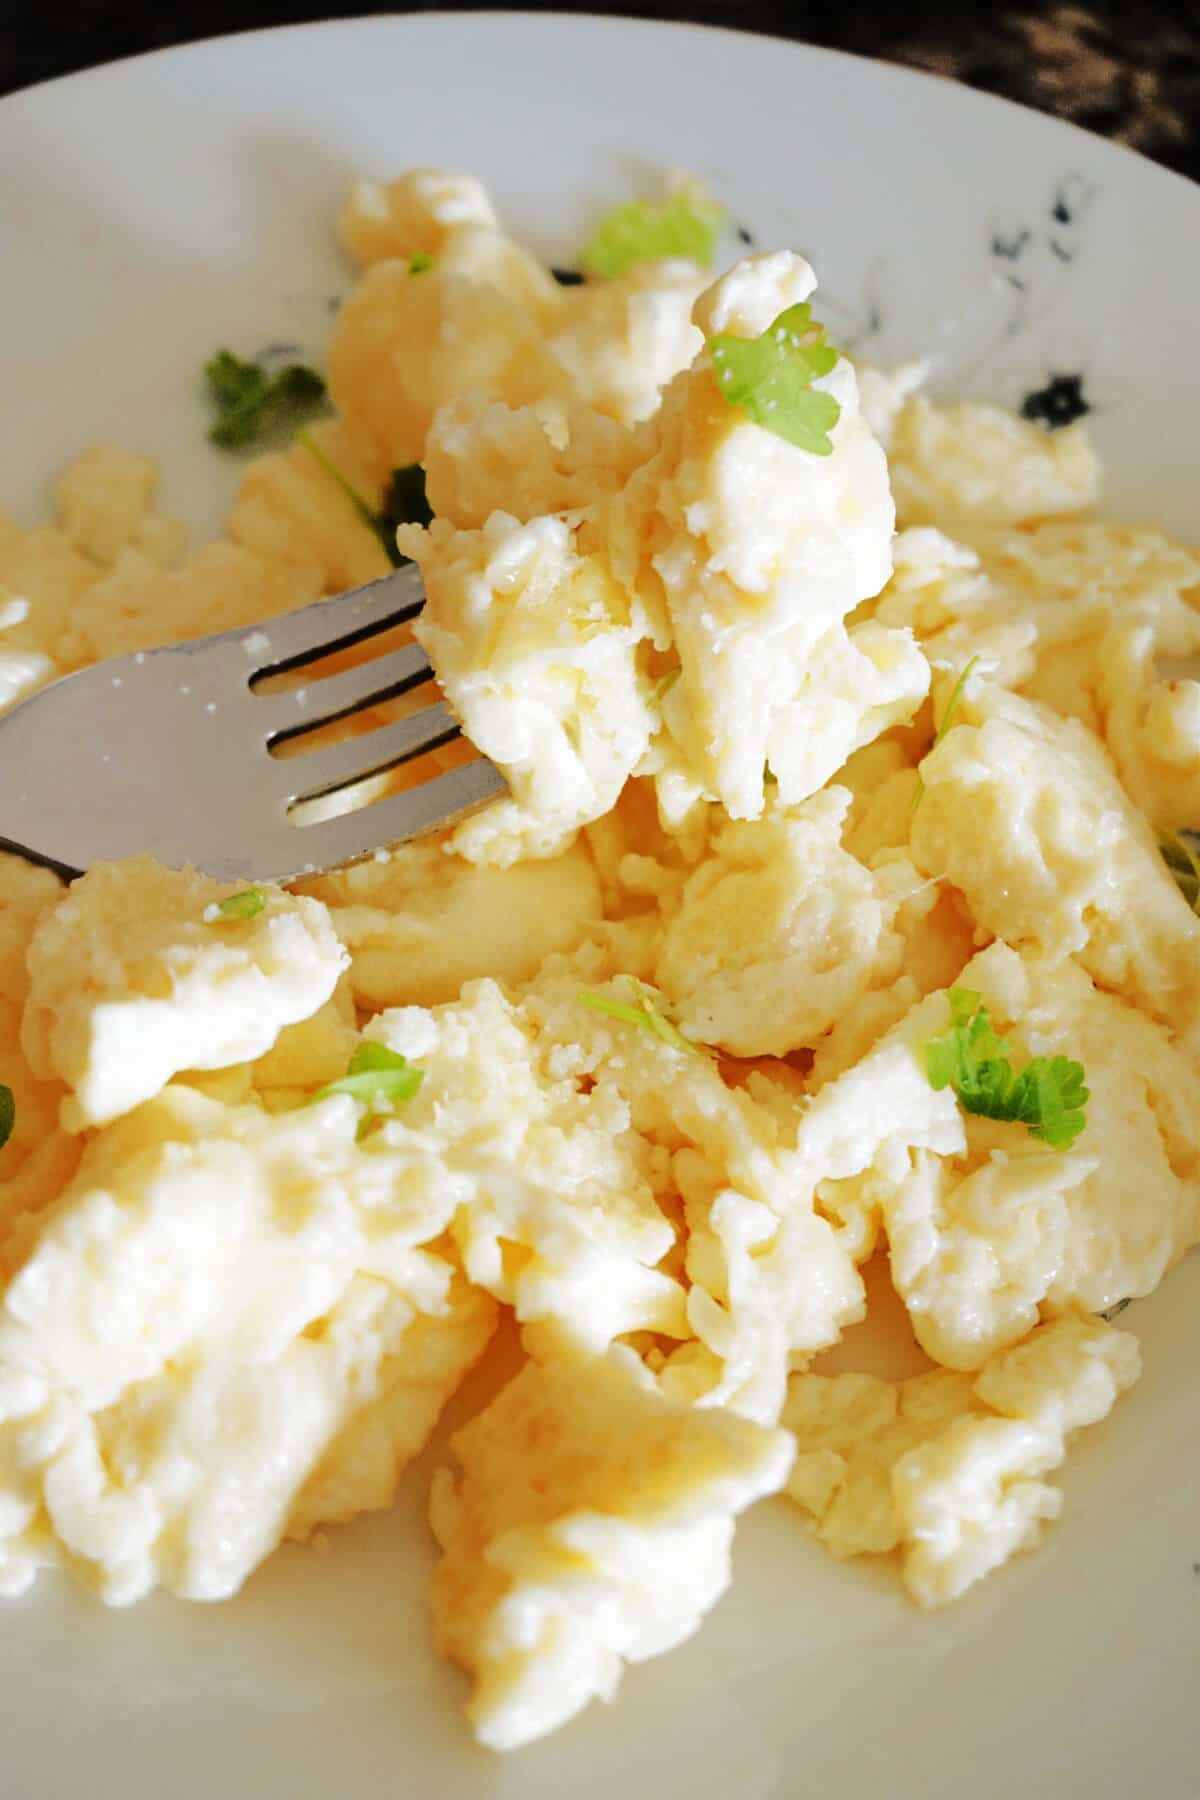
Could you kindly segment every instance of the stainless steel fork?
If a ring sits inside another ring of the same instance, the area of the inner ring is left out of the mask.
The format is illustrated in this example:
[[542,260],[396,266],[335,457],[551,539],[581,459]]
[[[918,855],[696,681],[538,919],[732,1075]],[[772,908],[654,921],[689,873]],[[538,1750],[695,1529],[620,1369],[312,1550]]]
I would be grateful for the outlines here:
[[444,701],[433,702],[398,721],[301,754],[273,755],[283,744],[432,682],[431,666],[416,643],[285,691],[261,691],[268,677],[298,671],[413,619],[424,602],[419,570],[409,564],[357,589],[254,626],[106,661],[52,683],[0,718],[0,844],[74,874],[97,862],[149,851],[168,866],[191,865],[224,880],[286,880],[360,859],[376,850],[452,823],[505,791],[504,778],[483,758],[358,808],[308,825],[296,822],[305,805],[452,741],[461,729]]

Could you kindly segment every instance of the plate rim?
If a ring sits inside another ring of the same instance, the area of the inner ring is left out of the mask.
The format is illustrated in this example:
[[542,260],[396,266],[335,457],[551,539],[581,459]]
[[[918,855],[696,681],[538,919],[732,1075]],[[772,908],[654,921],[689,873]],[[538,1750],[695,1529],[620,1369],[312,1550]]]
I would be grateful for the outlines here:
[[515,7],[450,9],[434,7],[404,12],[357,13],[204,35],[97,62],[25,85],[0,96],[0,123],[6,114],[69,84],[104,84],[139,66],[170,58],[180,59],[245,42],[284,37],[338,35],[364,29],[377,32],[435,29],[458,21],[566,29],[634,30],[649,37],[684,35],[762,43],[824,61],[853,66],[858,75],[870,70],[877,76],[953,96],[952,104],[968,104],[1014,115],[1051,133],[1064,132],[1088,145],[1091,153],[1128,167],[1131,161],[1178,192],[1200,199],[1200,183],[1160,162],[1142,150],[1040,108],[932,71],[885,58],[742,27],[613,12],[542,10]]
[[[23,103],[37,106],[43,99],[42,91],[65,83],[81,84],[94,80],[94,88],[111,81],[115,85],[128,73],[132,77],[130,66],[166,57],[182,60],[186,56],[217,55],[223,47],[236,56],[241,39],[298,39],[301,32],[310,44],[319,34],[352,37],[356,33],[384,38],[400,27],[402,33],[447,26],[452,19],[456,27],[461,19],[465,25],[485,21],[518,20],[524,27],[552,31],[567,22],[573,30],[594,23],[615,34],[636,25],[649,42],[651,38],[660,44],[678,41],[682,30],[692,37],[698,34],[712,46],[714,40],[761,38],[764,50],[781,45],[805,53],[809,64],[829,68],[847,62],[860,65],[859,70],[843,71],[847,80],[860,81],[864,78],[862,66],[876,71],[885,88],[893,87],[896,76],[910,78],[910,84],[903,92],[929,92],[927,84],[917,91],[911,87],[911,78],[924,84],[935,82],[950,94],[950,104],[967,110],[959,114],[964,129],[971,129],[970,120],[975,118],[981,109],[972,103],[977,100],[995,101],[1025,118],[1028,129],[1042,131],[1042,140],[1048,145],[1065,142],[1059,134],[1064,126],[1076,135],[1068,143],[1078,143],[1078,135],[1090,140],[1091,148],[1081,152],[1095,165],[1117,173],[1124,169],[1125,179],[1140,189],[1145,178],[1123,157],[1116,162],[1106,158],[1106,152],[1127,150],[1136,162],[1172,177],[1194,194],[1200,193],[1200,186],[1138,153],[1053,115],[946,79],[928,72],[844,51],[737,28],[699,25],[662,19],[635,18],[622,14],[536,12],[524,9],[499,9],[495,12],[473,8],[450,12],[440,9],[411,14],[379,13],[222,33],[111,60],[18,89],[0,100],[0,129],[9,130],[3,100],[18,110]],[[540,1775],[532,1765],[517,1757],[508,1768],[528,1780],[531,1792],[540,1788]],[[990,133],[993,138],[1007,135],[1002,115],[993,114],[995,124],[986,126],[979,122],[976,127],[982,136]],[[1152,191],[1153,204],[1181,205],[1168,199],[1170,190],[1157,184]],[[621,1728],[614,1720],[609,1733],[620,1754]],[[1028,127],[1028,117],[1031,112],[1043,123],[1038,127]],[[409,22],[430,20],[428,27]],[[660,28],[667,27],[670,37],[665,38]],[[440,1768],[434,1770],[440,1781]],[[403,1777],[403,1764],[398,1768]]]

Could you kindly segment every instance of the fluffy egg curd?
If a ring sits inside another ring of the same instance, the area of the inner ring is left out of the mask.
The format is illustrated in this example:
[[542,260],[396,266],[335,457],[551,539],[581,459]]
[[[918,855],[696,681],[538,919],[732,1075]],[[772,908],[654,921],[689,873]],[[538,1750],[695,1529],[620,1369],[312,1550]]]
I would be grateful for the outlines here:
[[[1076,1433],[1101,1422],[1139,1373],[1138,1341],[1104,1316],[1155,1287],[1200,1236],[1200,925],[1191,829],[1200,826],[1200,683],[1163,672],[1200,651],[1200,557],[1149,528],[1110,525],[1095,515],[1099,468],[1081,424],[1052,432],[981,405],[935,405],[914,372],[855,369],[812,316],[814,272],[790,252],[748,257],[712,280],[713,209],[694,192],[616,213],[566,286],[508,236],[478,181],[424,169],[354,189],[340,224],[361,275],[339,312],[327,364],[335,413],[244,469],[224,539],[189,553],[182,528],[156,513],[153,463],[112,445],[88,450],[59,479],[56,523],[27,529],[0,516],[0,698],[7,704],[91,660],[266,619],[415,559],[429,598],[415,630],[471,743],[506,774],[511,793],[450,832],[285,889],[235,889],[144,856],[61,880],[13,856],[0,856],[0,1593],[18,1595],[55,1567],[112,1602],[230,1597],[272,1550],[391,1504],[404,1473],[507,1314],[524,1360],[449,1442],[431,1489],[433,1643],[471,1676],[470,1727],[487,1747],[513,1750],[615,1694],[625,1668],[693,1634],[727,1585],[737,1517],[771,1494],[836,1558],[883,1557],[918,1607],[941,1607],[1040,1539],[1063,1505],[1056,1477]],[[905,1322],[895,1378],[855,1367],[855,1334],[882,1290]],[[421,464],[432,519],[376,529],[393,472]]]

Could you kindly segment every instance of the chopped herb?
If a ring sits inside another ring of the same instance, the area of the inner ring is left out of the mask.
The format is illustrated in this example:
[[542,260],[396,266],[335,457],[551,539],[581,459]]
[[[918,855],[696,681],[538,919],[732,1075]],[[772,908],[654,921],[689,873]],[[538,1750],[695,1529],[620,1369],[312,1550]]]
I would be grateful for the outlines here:
[[14,1128],[16,1111],[13,1090],[8,1085],[0,1084],[0,1148],[7,1144]]
[[640,261],[685,258],[706,268],[711,264],[726,210],[695,185],[681,186],[660,205],[644,200],[622,203],[608,212],[579,259],[584,270],[595,277],[615,278]]
[[401,524],[409,523],[426,526],[432,521],[433,515],[426,493],[425,471],[418,462],[393,469],[382,503],[382,515],[393,531]]
[[268,903],[263,888],[252,887],[228,896],[223,900],[206,908],[203,916],[206,922],[253,919],[262,913]]
[[423,1082],[424,1072],[421,1068],[410,1064],[404,1056],[377,1042],[365,1040],[353,1053],[345,1076],[324,1086],[311,1096],[308,1103],[312,1104],[335,1094],[347,1094],[364,1108],[357,1135],[361,1139],[377,1117],[394,1111],[396,1105],[413,1097]]
[[1194,913],[1200,916],[1200,834],[1183,830],[1178,832],[1162,831],[1158,834],[1160,852],[1181,893]]
[[951,1085],[965,1113],[1026,1124],[1031,1133],[1056,1149],[1068,1149],[1085,1127],[1088,1096],[1083,1065],[1064,1056],[1035,1057],[1017,1074],[1009,1060],[1011,1045],[995,1033],[988,1010],[978,992],[952,987],[947,993],[951,1018],[949,1030],[925,1044],[925,1069],[931,1085],[938,1092]]
[[395,541],[396,528],[403,523],[428,524],[433,516],[426,497],[424,469],[418,463],[393,470],[379,509],[374,508],[358,491],[321,447],[310,431],[305,430],[297,434],[298,441],[310,452],[340,489],[362,522],[376,537],[394,567],[403,566],[411,560],[398,551]]
[[435,258],[427,252],[418,252],[411,256],[408,265],[408,271],[410,275],[417,275],[432,270],[435,266]]
[[342,473],[308,430],[297,433],[297,439],[313,456],[342,492],[362,522],[378,539],[393,565],[397,566],[403,561],[395,547],[392,535],[388,531],[383,513],[375,510]]
[[210,395],[219,413],[209,432],[210,440],[225,449],[240,448],[251,443],[284,414],[310,411],[324,400],[326,389],[321,374],[304,364],[289,364],[273,375],[257,363],[244,361],[228,350],[220,350],[205,364],[204,373]]
[[646,1029],[663,1042],[678,1051],[688,1054],[704,1054],[702,1047],[693,1043],[664,1015],[649,992],[636,977],[626,977],[635,996],[636,1004],[624,1003],[600,994],[584,991],[577,996],[579,1003],[591,1010]]
[[[961,702],[967,681],[979,661],[979,655],[974,655],[962,670],[956,680],[928,754],[935,750],[949,731]],[[923,780],[919,775],[912,802],[913,813],[917,810],[925,791]]]
[[800,448],[817,455],[828,456],[833,448],[829,434],[840,419],[840,405],[834,397],[812,385],[835,367],[840,353],[826,342],[825,327],[812,319],[810,306],[806,303],[786,308],[757,339],[718,334],[707,341],[714,373],[727,403],[740,409],[756,424]]

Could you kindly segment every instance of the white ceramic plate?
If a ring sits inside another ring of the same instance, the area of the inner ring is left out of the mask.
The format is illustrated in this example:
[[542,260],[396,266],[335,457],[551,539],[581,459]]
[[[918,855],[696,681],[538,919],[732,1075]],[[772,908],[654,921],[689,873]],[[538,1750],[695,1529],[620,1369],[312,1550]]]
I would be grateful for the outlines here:
[[[1052,121],[926,77],[765,39],[627,21],[519,15],[429,15],[334,24],[212,42],[56,82],[0,103],[0,505],[33,515],[65,455],[111,438],[162,456],[166,505],[203,530],[216,526],[235,475],[204,443],[197,369],[219,344],[250,352],[281,338],[317,352],[347,277],[331,224],[350,177],[429,161],[482,173],[515,227],[549,256],[566,260],[600,209],[676,165],[705,177],[758,244],[802,247],[816,260],[836,335],[881,361],[933,350],[942,385],[1018,403],[1032,392],[1090,403],[1116,509],[1194,532],[1200,365],[1193,346],[1200,277],[1200,191],[1147,163]],[[0,1611],[0,1783],[11,1800],[362,1800],[386,1793],[428,1800],[742,1799],[834,1793],[840,1800],[1125,1799],[1132,1784],[1154,1800],[1193,1800],[1200,1786],[1200,1441],[1194,1321],[1200,1314],[1200,1263],[1194,1258],[1123,1319],[1142,1339],[1147,1373],[1112,1421],[1081,1441],[1065,1478],[1066,1514],[1041,1554],[1019,1560],[944,1615],[919,1615],[885,1570],[827,1562],[783,1505],[762,1507],[740,1532],[733,1589],[688,1647],[628,1674],[614,1709],[595,1707],[556,1738],[504,1762],[471,1748],[459,1714],[464,1684],[430,1654],[425,1595],[431,1551],[421,1523],[425,1464],[408,1480],[397,1512],[336,1534],[328,1557],[290,1550],[273,1558],[236,1602],[211,1609],[158,1599],[128,1613],[110,1612],[46,1576],[28,1599]]]

